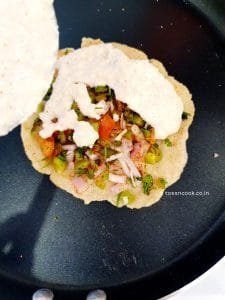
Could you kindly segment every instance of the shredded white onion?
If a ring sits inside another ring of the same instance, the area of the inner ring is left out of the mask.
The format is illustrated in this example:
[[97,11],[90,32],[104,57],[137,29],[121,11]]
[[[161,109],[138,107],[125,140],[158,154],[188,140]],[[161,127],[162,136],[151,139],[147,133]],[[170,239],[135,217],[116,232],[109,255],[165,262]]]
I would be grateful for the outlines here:
[[110,190],[113,194],[117,194],[126,189],[127,189],[127,185],[125,184],[115,183],[117,184],[113,184],[110,188]]
[[95,153],[91,153],[90,151],[87,151],[86,154],[92,161],[93,159],[93,161],[98,159],[99,155]]
[[120,133],[120,134],[116,136],[115,141],[121,141],[122,137],[127,133],[127,129],[125,129],[121,132]]
[[74,151],[72,150],[68,150],[70,151],[67,151],[66,155],[66,159],[68,162],[72,162],[74,158]]
[[106,168],[105,164],[101,164],[95,172],[94,175],[95,178],[99,176],[105,169]]
[[110,105],[110,109],[112,113],[114,109],[114,107],[113,102],[111,100]]
[[113,174],[114,173],[109,173],[109,181],[117,183],[121,183],[122,184],[126,183],[126,176]]
[[69,171],[70,170],[73,170],[74,168],[74,162],[72,161],[70,162],[69,162],[67,167]]
[[133,146],[132,141],[124,138],[122,140],[122,152],[124,153],[128,153],[132,151],[133,150]]
[[74,151],[76,149],[76,145],[74,144],[68,144],[66,145],[62,145],[62,149],[65,150],[70,151]]
[[121,158],[118,159],[125,174],[130,178],[130,172],[128,167],[127,166],[127,165],[124,160],[122,156]]
[[133,176],[137,177],[141,177],[140,173],[134,163],[130,157],[126,156],[124,156],[124,160],[130,170],[130,171],[133,175]]
[[73,184],[77,192],[80,193],[85,192],[83,191],[87,190],[88,186],[88,184],[86,180],[82,177],[80,176],[76,176],[78,177],[74,177],[72,181]]
[[124,119],[123,113],[121,114],[120,123],[120,127],[123,129],[127,128],[126,127],[126,123]]
[[118,154],[111,155],[110,157],[106,159],[106,162],[109,162],[117,159],[123,156],[123,154],[122,153],[118,153]]
[[116,122],[120,121],[119,120],[119,115],[115,113],[113,115],[113,120]]

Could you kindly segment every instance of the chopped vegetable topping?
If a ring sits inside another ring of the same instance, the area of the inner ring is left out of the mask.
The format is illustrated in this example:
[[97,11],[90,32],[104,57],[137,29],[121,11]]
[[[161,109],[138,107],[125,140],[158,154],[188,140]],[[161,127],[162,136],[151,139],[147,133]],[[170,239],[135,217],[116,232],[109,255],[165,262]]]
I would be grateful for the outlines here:
[[158,145],[159,144],[154,144],[150,149],[150,150],[145,156],[145,162],[148,164],[154,164],[159,162],[162,158],[162,153]]
[[155,144],[155,139],[154,128],[146,129],[147,128],[143,128],[141,129],[147,142],[149,142],[151,144]]
[[136,198],[135,197],[129,190],[125,190],[121,192],[117,195],[117,200],[116,204],[119,208],[120,207],[124,205],[130,204],[135,201]]
[[125,110],[124,115],[126,121],[131,124],[135,124],[140,127],[143,127],[145,125],[145,121],[137,114],[131,111],[130,109],[126,108],[126,112]]
[[103,93],[108,92],[108,87],[106,86],[96,86],[95,88],[95,92],[98,93]]
[[111,135],[112,131],[115,127],[116,126],[115,121],[111,118],[109,114],[107,114],[102,117],[104,118],[101,118],[100,123],[99,130],[99,134],[100,138],[105,140],[109,139],[110,135]]
[[103,171],[95,180],[95,182],[96,186],[100,188],[100,189],[104,189],[105,188],[109,178],[109,171],[107,170]]
[[129,140],[132,140],[133,138],[133,134],[131,130],[130,129],[128,130],[127,131],[124,135],[124,139],[125,138]]
[[164,141],[164,143],[165,143],[167,147],[171,147],[172,146],[172,142],[168,139],[170,138],[166,138]]
[[53,166],[55,170],[57,173],[61,173],[66,169],[67,163],[66,158],[61,155],[59,155],[53,158]]
[[53,89],[53,85],[51,83],[51,85],[43,99],[43,101],[48,101],[52,93]]
[[71,108],[72,109],[76,112],[78,119],[78,121],[80,121],[84,120],[84,116],[81,112],[76,102],[74,101]]
[[154,184],[156,188],[165,189],[167,184],[167,181],[163,178],[158,178],[154,180]]
[[[73,103],[71,108],[76,112],[79,121],[88,123],[99,133],[99,137],[95,142],[93,147],[79,147],[73,136],[82,134],[82,130],[77,130],[80,128],[69,129],[62,131],[55,131],[51,137],[46,139],[41,138],[39,133],[42,128],[42,122],[39,117],[34,121],[32,129],[32,135],[37,141],[45,158],[51,162],[56,172],[63,173],[66,169],[77,192],[81,193],[87,189],[89,184],[89,179],[93,181],[98,188],[104,189],[108,183],[109,187],[117,197],[116,203],[118,207],[132,203],[136,197],[127,188],[129,182],[134,187],[142,186],[144,194],[149,195],[152,188],[165,189],[167,183],[165,179],[161,178],[153,178],[150,174],[146,175],[146,164],[154,164],[159,162],[162,158],[162,153],[158,144],[155,138],[154,128],[148,124],[136,113],[129,109],[127,105],[117,100],[114,91],[107,86],[88,87],[87,90],[96,110],[100,111],[99,118],[89,117],[83,114],[75,101]],[[171,142],[168,138],[163,141],[168,147],[173,146]],[[41,102],[38,113],[42,111],[46,102]],[[49,98],[52,92],[52,84],[45,98]],[[189,114],[184,112],[184,116],[188,117]]]
[[90,164],[89,160],[85,159],[81,159],[83,160],[79,160],[75,162],[74,167],[75,174],[81,175],[82,174],[87,174],[88,172],[88,168]]
[[144,194],[149,195],[150,193],[150,191],[153,185],[153,179],[151,175],[149,174],[142,177],[142,182],[143,190]]
[[38,134],[37,140],[40,146],[41,150],[43,154],[46,158],[52,158],[54,153],[55,145],[54,138],[52,137],[45,139],[41,138]]
[[188,119],[189,116],[191,116],[191,114],[187,112],[184,111],[182,114],[182,120],[184,120]]
[[84,148],[80,147],[76,149],[75,152],[75,160],[77,161],[78,160],[82,160],[84,157]]

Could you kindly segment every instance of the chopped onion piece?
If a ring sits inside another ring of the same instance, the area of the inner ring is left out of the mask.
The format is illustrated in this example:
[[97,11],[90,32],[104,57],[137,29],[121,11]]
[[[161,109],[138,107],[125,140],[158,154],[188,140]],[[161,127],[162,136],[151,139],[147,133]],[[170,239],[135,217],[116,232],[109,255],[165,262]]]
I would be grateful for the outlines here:
[[125,155],[124,159],[126,163],[133,175],[133,176],[137,177],[141,177],[141,175],[134,163],[131,159],[130,157],[126,156]]
[[62,145],[62,149],[65,150],[70,151],[74,151],[76,149],[76,145],[74,144],[69,144],[67,145]]
[[126,176],[118,175],[112,174],[114,173],[109,173],[109,181],[117,183],[122,183],[122,184],[126,183]]
[[74,151],[72,150],[68,150],[70,151],[67,151],[66,155],[66,159],[68,162],[72,162],[74,158]]
[[119,120],[119,115],[115,113],[113,115],[113,120],[116,122],[120,121]]
[[94,175],[95,178],[99,176],[105,169],[106,168],[105,164],[101,164],[95,172]]
[[120,131],[120,134],[116,136],[115,141],[121,141],[122,137],[126,134],[127,130],[128,129],[124,129],[121,133]]
[[110,109],[112,113],[114,109],[114,105],[112,101],[110,103]]
[[130,178],[130,172],[128,167],[127,166],[126,162],[125,162],[123,157],[122,157],[118,159],[125,174]]
[[119,154],[115,154],[106,159],[106,162],[109,162],[117,159],[123,156],[123,154],[121,153],[117,153]]
[[72,161],[70,162],[69,162],[67,167],[69,171],[70,170],[74,170],[74,162]]
[[73,178],[72,182],[75,188],[78,193],[81,193],[87,190],[88,186],[88,184],[86,178],[85,178],[81,176],[77,176]]
[[118,184],[114,184],[110,187],[110,191],[114,194],[118,194],[127,188],[127,185],[122,184],[120,183],[116,183]]
[[98,159],[99,155],[95,153],[91,153],[90,151],[87,151],[86,154],[90,159],[94,161]]
[[123,112],[121,115],[120,122],[120,127],[123,129],[127,128],[126,127],[126,123],[123,116]]

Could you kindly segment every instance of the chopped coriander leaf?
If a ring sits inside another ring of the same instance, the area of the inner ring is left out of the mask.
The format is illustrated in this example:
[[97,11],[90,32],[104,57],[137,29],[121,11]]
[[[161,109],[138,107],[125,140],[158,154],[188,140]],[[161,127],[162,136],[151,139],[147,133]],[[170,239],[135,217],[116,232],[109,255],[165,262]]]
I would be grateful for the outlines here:
[[187,112],[184,111],[182,114],[182,120],[184,120],[188,119],[189,116],[191,116],[191,114]]
[[164,141],[164,142],[167,147],[171,147],[172,145],[172,143],[167,137]]
[[142,182],[143,190],[144,194],[149,195],[150,193],[150,191],[153,185],[153,179],[151,175],[149,174],[142,177]]

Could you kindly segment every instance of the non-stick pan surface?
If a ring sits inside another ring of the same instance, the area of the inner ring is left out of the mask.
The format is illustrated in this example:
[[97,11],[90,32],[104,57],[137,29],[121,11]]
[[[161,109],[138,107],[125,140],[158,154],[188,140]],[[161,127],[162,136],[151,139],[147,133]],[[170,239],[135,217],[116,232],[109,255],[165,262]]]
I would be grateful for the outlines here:
[[[88,289],[104,288],[110,299],[137,299],[141,290],[144,294],[141,299],[154,299],[182,286],[200,274],[225,254],[224,232],[225,190],[225,66],[223,38],[206,19],[186,2],[167,0],[84,1],[56,0],[55,5],[60,31],[60,47],[72,46],[78,48],[82,36],[99,37],[105,41],[117,41],[142,49],[150,56],[162,61],[170,73],[187,85],[192,93],[196,108],[196,115],[191,129],[188,144],[189,161],[181,178],[176,184],[169,188],[167,192],[186,192],[191,195],[164,195],[161,201],[151,207],[138,210],[118,209],[105,202],[85,206],[80,200],[76,200],[70,195],[52,185],[47,176],[43,176],[35,171],[25,156],[19,134],[19,128],[0,140],[0,270],[1,276],[0,299],[30,299],[33,290],[41,286],[53,288],[57,299],[83,299]],[[222,1],[214,1],[221,4],[220,10],[224,9]],[[204,4],[203,0],[197,3]]]

